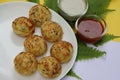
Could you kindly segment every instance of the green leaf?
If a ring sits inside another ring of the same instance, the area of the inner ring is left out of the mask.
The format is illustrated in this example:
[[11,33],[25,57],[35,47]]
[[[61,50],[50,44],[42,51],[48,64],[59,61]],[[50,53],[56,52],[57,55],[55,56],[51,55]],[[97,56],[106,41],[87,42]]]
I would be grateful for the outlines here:
[[39,3],[41,1],[39,0],[28,0],[28,1],[36,3]]
[[112,34],[107,33],[104,37],[103,35],[103,38],[98,42],[93,45],[98,46],[102,45],[107,42],[117,38],[120,38],[120,36],[116,36]]
[[57,1],[58,0],[44,0],[44,5],[45,5],[55,11],[58,12],[59,8],[58,10]]
[[105,17],[108,12],[115,11],[111,9],[107,9],[111,1],[112,0],[88,0],[89,6],[89,8],[86,14],[86,15],[90,15],[95,14],[103,18],[105,18]]
[[82,80],[82,78],[81,78],[72,70],[70,70],[67,75],[70,76],[75,77],[79,80]]
[[98,50],[98,49],[92,47],[88,47],[86,43],[81,40],[80,39],[76,34],[76,36],[78,44],[78,51],[76,61],[81,60],[86,60],[96,58],[98,58],[106,54],[106,52]]
[[87,46],[86,43],[81,40],[77,34],[76,33],[76,37],[77,39],[78,45],[82,46],[80,47],[85,46],[86,47]]
[[98,58],[106,54],[106,52],[98,50],[98,49],[86,46],[82,46],[78,45],[78,52],[77,56],[76,61],[81,60],[90,60],[88,59]]

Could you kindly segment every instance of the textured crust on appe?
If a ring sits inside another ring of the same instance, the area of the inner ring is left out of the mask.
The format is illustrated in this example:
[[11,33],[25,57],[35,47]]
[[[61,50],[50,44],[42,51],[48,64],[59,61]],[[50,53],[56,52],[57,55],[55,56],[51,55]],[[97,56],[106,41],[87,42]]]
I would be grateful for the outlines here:
[[15,19],[12,23],[12,26],[13,30],[16,34],[20,36],[25,36],[23,37],[28,36],[34,33],[35,29],[35,25],[31,20],[26,17],[22,17],[24,16],[20,17],[19,17]]
[[29,17],[36,25],[37,26],[41,27],[41,26],[45,21],[49,21],[51,19],[51,15],[50,11],[47,7],[40,4],[33,6],[29,11]]
[[40,60],[38,63],[38,71],[44,76],[48,78],[54,78],[59,76],[60,74],[62,69],[61,68],[61,64],[57,61],[58,60],[53,57],[47,56],[45,57],[44,57],[41,59]]
[[53,58],[54,57],[61,63],[69,62],[72,57],[73,52],[73,48],[72,44],[66,41],[60,41],[55,43],[54,43],[50,50],[50,54]]
[[27,37],[25,41],[24,40],[24,44],[25,50],[35,55],[35,56],[39,56],[43,54],[47,51],[47,44],[45,40],[43,40],[45,39],[40,36],[36,35],[32,35],[28,37]]
[[41,27],[41,32],[43,36],[46,40],[50,42],[54,42],[58,41],[62,39],[63,32],[61,26],[56,22],[52,21],[48,21],[44,23]]
[[15,68],[17,72],[23,75],[30,75],[34,73],[37,69],[37,61],[34,55],[30,53],[26,52],[22,52],[16,56],[14,60],[14,62]]

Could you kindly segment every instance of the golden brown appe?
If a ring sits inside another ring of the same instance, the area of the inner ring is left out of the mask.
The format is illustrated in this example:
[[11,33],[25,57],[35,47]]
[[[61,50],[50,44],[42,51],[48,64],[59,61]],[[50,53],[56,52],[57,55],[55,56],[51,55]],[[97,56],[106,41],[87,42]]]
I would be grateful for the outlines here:
[[56,58],[50,56],[46,56],[46,57],[41,58],[38,63],[38,71],[44,76],[48,78],[53,78],[58,77],[61,73],[62,68],[61,65],[57,60],[58,59],[54,59]]
[[45,21],[49,21],[51,19],[51,15],[50,11],[46,6],[39,4],[34,6],[29,10],[29,17],[36,25],[37,26],[41,27],[41,26]]
[[60,41],[55,43],[54,43],[50,50],[50,54],[53,58],[54,57],[61,63],[69,62],[72,57],[73,52],[73,48],[72,44],[66,41]]
[[29,75],[32,75],[37,69],[37,64],[38,64],[36,59],[34,55],[28,52],[23,52],[19,53],[15,58],[14,61],[14,65],[17,72],[23,75],[27,75],[25,76]]
[[28,36],[34,33],[35,29],[35,24],[29,19],[26,17],[22,16],[17,18],[12,22],[12,27],[14,32],[18,35],[21,36],[25,36],[23,37]]
[[40,36],[36,35],[32,35],[28,37],[27,37],[25,41],[24,42],[24,46],[26,51],[31,53],[35,55],[35,56],[39,56],[43,54],[47,51],[47,44],[45,40],[43,40],[45,39]]
[[46,40],[50,42],[54,42],[58,41],[62,39],[63,33],[61,26],[56,22],[52,21],[46,21],[41,27],[41,32],[43,36]]

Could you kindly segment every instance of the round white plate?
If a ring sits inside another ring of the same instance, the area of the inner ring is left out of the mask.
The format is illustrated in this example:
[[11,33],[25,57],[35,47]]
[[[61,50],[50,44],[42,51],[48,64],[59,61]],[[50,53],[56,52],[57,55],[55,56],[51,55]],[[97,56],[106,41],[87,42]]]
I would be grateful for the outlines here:
[[[73,55],[71,60],[67,63],[62,64],[62,73],[57,78],[49,79],[44,77],[40,75],[38,71],[36,71],[33,75],[29,76],[23,76],[16,72],[14,68],[14,64],[13,61],[16,55],[23,51],[25,51],[24,48],[23,43],[25,39],[25,38],[19,36],[14,33],[12,29],[12,21],[16,18],[21,16],[25,16],[28,17],[29,11],[29,10],[32,6],[36,5],[35,3],[27,2],[11,2],[9,3],[5,3],[0,5],[0,79],[3,80],[59,80],[67,74],[72,67],[75,61],[77,54],[77,43],[76,38],[74,34],[74,33],[71,28],[65,20],[55,12],[52,10],[50,10],[52,14],[52,21],[54,21],[58,22],[61,26],[63,30],[64,33],[62,41],[63,40],[65,40],[69,42],[73,45],[74,50]],[[38,58],[40,58],[44,56],[50,56],[49,51],[52,44],[53,43],[48,43],[48,50],[46,54]],[[41,35],[40,28],[37,27],[35,33],[35,34],[40,35]]]

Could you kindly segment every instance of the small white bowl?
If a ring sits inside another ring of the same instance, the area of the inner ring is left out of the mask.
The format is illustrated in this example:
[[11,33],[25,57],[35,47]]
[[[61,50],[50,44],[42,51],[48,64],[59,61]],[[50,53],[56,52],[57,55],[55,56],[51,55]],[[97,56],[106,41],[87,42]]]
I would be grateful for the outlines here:
[[[73,21],[73,20],[77,20],[77,18],[79,18],[80,16],[83,16],[87,11],[88,10],[88,1],[87,0],[81,0],[81,2],[79,6],[79,8],[81,6],[81,7],[84,7],[80,11],[76,11],[80,13],[74,13],[73,11],[74,11],[73,8],[69,8],[69,6],[71,6],[72,5],[72,7],[74,7],[74,6],[77,7],[77,5],[75,5],[75,4],[79,4],[79,3],[76,3],[74,4],[74,0],[72,1],[72,4],[67,3],[69,2],[70,0],[68,0],[68,2],[67,2],[67,0],[65,1],[65,0],[58,0],[57,4],[58,3],[58,8],[59,8],[60,13],[63,17],[68,20],[72,20]],[[74,13],[74,14],[70,14],[70,11],[72,11],[71,13]],[[64,6],[62,6],[62,3]],[[63,3],[62,1],[64,1]],[[76,8],[75,9],[77,10]],[[68,5],[69,4],[69,5]],[[68,9],[69,9],[69,10]]]

